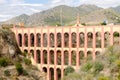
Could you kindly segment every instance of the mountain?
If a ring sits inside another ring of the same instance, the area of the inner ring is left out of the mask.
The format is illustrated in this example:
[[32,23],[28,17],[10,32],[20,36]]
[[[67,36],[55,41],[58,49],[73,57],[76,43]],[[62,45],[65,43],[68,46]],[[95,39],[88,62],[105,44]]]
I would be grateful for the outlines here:
[[110,8],[114,10],[119,13],[120,13],[120,6],[116,6],[118,7],[112,7]]
[[120,14],[115,11],[111,9],[102,9],[100,10],[99,10],[92,12],[89,14],[82,17],[81,18],[81,22],[84,23],[92,23],[90,24],[94,23],[92,24],[97,23],[98,23],[98,24],[106,20],[107,20],[108,23],[117,23],[118,21],[119,20],[115,18],[120,18]]
[[[4,22],[4,23],[8,24],[6,23],[13,23],[17,24],[21,22],[25,24],[27,26],[48,26],[46,25],[53,26],[60,25],[62,20],[62,25],[68,25],[66,26],[73,25],[74,25],[76,20],[77,15],[79,14],[79,15],[81,19],[81,23],[100,23],[104,21],[105,20],[106,20],[110,23],[113,22],[111,23],[116,23],[120,21],[119,19],[120,15],[119,10],[120,12],[119,5],[118,7],[105,9],[98,7],[95,5],[81,5],[77,7],[72,7],[64,5],[60,5],[50,9],[42,11],[43,12],[39,12],[28,16],[29,15],[23,14],[21,15],[13,18]],[[118,19],[118,20],[116,19],[117,17]]]
[[12,23],[15,24],[19,24],[21,22],[27,24],[27,22],[29,18],[29,16],[25,14],[21,14],[23,15],[17,16],[5,22],[4,23],[8,24],[6,23],[10,24]]

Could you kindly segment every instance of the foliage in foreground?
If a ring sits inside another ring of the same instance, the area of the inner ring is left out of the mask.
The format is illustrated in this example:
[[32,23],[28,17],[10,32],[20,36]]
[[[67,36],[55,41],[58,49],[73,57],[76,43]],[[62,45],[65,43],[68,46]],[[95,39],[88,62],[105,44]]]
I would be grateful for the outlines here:
[[109,47],[101,54],[97,56],[95,61],[91,60],[85,62],[87,63],[82,64],[80,67],[79,71],[72,73],[69,74],[62,79],[65,80],[120,80],[120,48],[119,50],[120,46],[111,46]]

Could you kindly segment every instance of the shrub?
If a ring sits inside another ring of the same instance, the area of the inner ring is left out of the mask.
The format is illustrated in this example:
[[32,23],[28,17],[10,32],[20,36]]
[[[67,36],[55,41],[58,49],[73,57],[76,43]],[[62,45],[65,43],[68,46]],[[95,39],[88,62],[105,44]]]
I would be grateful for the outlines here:
[[31,60],[30,60],[26,58],[24,58],[24,63],[27,65],[31,65]]
[[110,80],[108,77],[102,76],[97,79],[99,80]]
[[81,70],[86,72],[90,70],[93,66],[93,64],[89,62],[87,62],[87,63],[83,65],[81,69],[83,69]]
[[94,74],[99,73],[102,69],[103,71],[104,65],[100,62],[96,61],[94,64],[93,70],[94,68]]
[[74,72],[74,68],[70,66],[69,66],[65,68],[65,73],[64,71],[65,75],[66,77],[69,73],[73,73]]
[[25,76],[29,75],[28,74],[26,70],[23,70],[23,75]]
[[4,67],[8,65],[9,63],[8,59],[6,58],[0,58],[0,66]]
[[5,70],[4,73],[5,76],[10,76],[11,75],[9,70]]
[[17,71],[20,76],[23,72],[23,68],[21,63],[17,62],[15,65]]

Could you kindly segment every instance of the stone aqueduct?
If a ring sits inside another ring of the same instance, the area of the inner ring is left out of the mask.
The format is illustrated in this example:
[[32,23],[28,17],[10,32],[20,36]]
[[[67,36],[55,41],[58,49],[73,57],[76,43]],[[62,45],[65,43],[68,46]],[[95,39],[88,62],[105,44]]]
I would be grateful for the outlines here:
[[15,34],[16,35],[16,39],[21,50],[26,52],[31,53],[31,54],[33,58],[32,63],[45,72],[46,72],[47,76],[47,80],[60,80],[64,75],[64,69],[69,65],[73,66],[76,71],[84,61],[83,58],[91,59],[95,60],[96,56],[102,52],[107,46],[112,45],[116,45],[120,44],[120,26],[84,26],[82,27],[45,27],[27,28],[15,28],[17,27],[12,28],[12,30]]

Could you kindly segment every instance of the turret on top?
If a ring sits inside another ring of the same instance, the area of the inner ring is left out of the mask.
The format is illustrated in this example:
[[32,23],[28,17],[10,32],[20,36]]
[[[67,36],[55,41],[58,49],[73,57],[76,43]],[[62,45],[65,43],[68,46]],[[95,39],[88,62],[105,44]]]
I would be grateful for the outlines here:
[[22,23],[19,23],[19,25],[22,29],[24,27],[24,23],[20,22]]
[[79,26],[84,26],[80,24],[80,17],[78,13],[76,23],[74,26],[81,27]]

